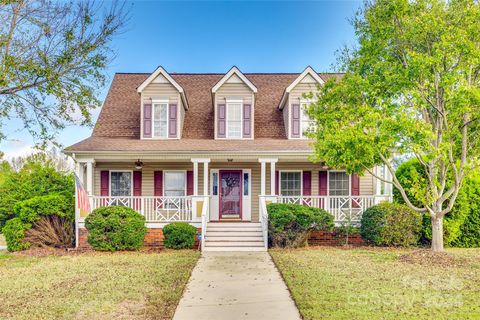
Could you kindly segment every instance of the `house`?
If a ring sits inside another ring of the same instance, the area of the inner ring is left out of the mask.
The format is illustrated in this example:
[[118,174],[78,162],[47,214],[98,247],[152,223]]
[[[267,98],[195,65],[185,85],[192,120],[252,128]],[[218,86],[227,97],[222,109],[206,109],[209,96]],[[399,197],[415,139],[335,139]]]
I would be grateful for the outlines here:
[[[145,216],[148,230],[146,245],[157,246],[162,244],[162,226],[174,221],[186,221],[198,227],[203,250],[266,250],[267,224],[266,202],[296,203],[324,208],[332,214],[337,224],[347,219],[358,222],[364,209],[390,197],[391,191],[388,185],[368,174],[363,176],[349,175],[344,171],[326,167],[321,163],[310,163],[311,143],[303,134],[311,122],[303,110],[311,101],[304,98],[304,94],[314,91],[331,77],[341,77],[341,74],[318,73],[308,66],[302,73],[243,73],[235,66],[225,74],[169,73],[160,66],[152,74],[133,74],[119,73],[115,75],[92,135],[88,138],[69,147],[64,151],[74,158],[78,175],[85,186],[92,208],[110,205],[122,205],[131,207]],[[84,216],[76,215],[80,245],[85,244]],[[375,169],[387,179],[385,170]]]

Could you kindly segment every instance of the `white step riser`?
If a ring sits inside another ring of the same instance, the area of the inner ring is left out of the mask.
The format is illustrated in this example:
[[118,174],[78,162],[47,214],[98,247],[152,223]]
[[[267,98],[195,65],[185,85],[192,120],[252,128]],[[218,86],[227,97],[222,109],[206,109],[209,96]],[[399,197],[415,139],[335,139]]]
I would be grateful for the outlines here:
[[262,232],[207,232],[206,235],[206,237],[263,237],[263,236]]
[[251,232],[262,232],[262,228],[253,227],[251,228],[246,227],[240,228],[230,227],[226,227],[210,228],[210,226],[207,227],[207,232],[212,231],[231,231],[246,232],[250,231]]
[[207,238],[205,244],[208,248],[208,246],[227,247],[244,247],[255,246],[253,247],[262,246],[262,248],[264,244],[263,241],[213,241],[209,241]]
[[267,249],[263,247],[205,247],[204,250],[206,252],[254,252],[263,251],[261,252],[267,251]]
[[212,222],[208,223],[208,227],[246,227],[244,226],[253,227],[261,227],[261,224],[259,223],[243,223],[239,222],[235,223],[236,222],[222,223],[210,223]]
[[214,236],[208,235],[210,236],[206,236],[206,241],[259,241],[263,242],[263,237],[261,236]]

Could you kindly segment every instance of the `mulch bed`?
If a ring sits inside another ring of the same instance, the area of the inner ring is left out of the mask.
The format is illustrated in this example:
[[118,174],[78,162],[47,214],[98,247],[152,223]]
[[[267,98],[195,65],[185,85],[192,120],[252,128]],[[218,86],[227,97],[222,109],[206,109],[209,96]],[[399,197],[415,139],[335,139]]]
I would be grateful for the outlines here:
[[428,249],[424,249],[422,250],[418,250],[411,253],[406,254],[399,256],[399,261],[416,264],[431,266],[431,265],[443,267],[459,267],[463,266],[468,265],[468,260],[462,257],[457,256],[453,254],[445,252],[434,252]]

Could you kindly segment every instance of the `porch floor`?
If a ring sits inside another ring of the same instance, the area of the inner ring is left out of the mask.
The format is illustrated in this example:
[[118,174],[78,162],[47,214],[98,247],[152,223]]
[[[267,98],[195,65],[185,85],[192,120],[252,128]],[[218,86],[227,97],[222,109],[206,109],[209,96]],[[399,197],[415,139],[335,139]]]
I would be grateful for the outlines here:
[[176,310],[173,320],[185,320],[198,319],[202,320],[231,319],[283,319],[300,320],[299,313],[284,282],[267,252],[204,252],[197,265],[194,269],[186,290]]

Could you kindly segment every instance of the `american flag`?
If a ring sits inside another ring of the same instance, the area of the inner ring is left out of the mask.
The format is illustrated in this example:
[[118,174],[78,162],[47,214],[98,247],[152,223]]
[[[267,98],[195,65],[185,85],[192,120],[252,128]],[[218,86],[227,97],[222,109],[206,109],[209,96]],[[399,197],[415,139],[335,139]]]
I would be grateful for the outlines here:
[[87,193],[83,187],[83,186],[80,180],[76,174],[75,175],[76,186],[77,202],[77,208],[79,209],[80,213],[80,217],[86,217],[91,211],[90,205]]

